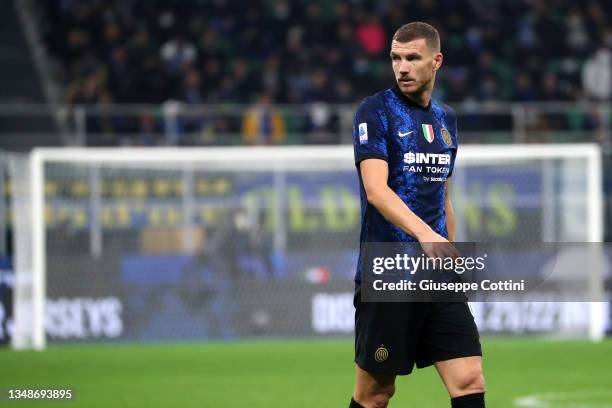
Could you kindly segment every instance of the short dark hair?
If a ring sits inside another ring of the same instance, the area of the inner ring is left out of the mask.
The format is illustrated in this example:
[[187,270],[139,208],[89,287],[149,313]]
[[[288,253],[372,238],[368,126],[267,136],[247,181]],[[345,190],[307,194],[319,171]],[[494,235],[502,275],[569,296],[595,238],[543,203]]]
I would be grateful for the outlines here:
[[432,26],[423,22],[411,22],[400,27],[395,33],[393,37],[393,40],[404,43],[423,38],[429,47],[436,52],[440,51],[440,37],[438,31]]

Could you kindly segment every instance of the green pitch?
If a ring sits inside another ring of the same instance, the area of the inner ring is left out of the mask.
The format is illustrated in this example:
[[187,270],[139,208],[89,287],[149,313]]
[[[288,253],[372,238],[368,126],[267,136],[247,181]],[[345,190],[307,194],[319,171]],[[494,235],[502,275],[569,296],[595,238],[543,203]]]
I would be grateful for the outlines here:
[[[319,340],[287,341],[238,342],[221,344],[52,346],[44,352],[24,352],[0,351],[0,387],[49,387],[71,386],[75,391],[75,401],[62,403],[0,403],[4,406],[63,407],[186,407],[337,408],[346,408],[353,388],[352,342],[348,340],[323,341]],[[612,407],[612,341],[595,344],[584,341],[561,342],[530,339],[487,339],[482,342],[486,358],[484,366],[488,386],[487,405],[496,408],[513,407],[517,398],[523,398],[521,407],[560,408],[566,407],[603,408]],[[391,407],[439,408],[449,406],[448,399],[434,368],[428,368],[398,379],[396,396],[392,400]]]

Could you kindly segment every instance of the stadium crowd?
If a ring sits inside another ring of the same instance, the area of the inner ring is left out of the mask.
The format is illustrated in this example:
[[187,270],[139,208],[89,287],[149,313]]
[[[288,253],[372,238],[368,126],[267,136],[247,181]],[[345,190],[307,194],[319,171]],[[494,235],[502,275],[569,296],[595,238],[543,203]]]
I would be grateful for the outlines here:
[[[113,103],[163,103],[171,100],[190,105],[205,103],[354,103],[367,95],[389,86],[392,82],[387,48],[392,34],[403,22],[418,20],[428,21],[440,29],[446,65],[438,77],[437,97],[452,103],[476,101],[571,101],[587,99],[608,100],[611,92],[612,2],[594,0],[578,3],[568,0],[539,0],[504,2],[477,0],[437,0],[385,2],[350,0],[288,1],[258,0],[243,2],[224,0],[185,0],[181,1],[109,0],[40,0],[45,22],[45,45],[57,63],[59,80],[64,84],[66,101],[72,104]],[[261,120],[275,141],[274,129],[281,129],[271,114]],[[136,127],[142,131],[156,125],[144,116]],[[245,117],[240,127],[245,134],[252,123]]]

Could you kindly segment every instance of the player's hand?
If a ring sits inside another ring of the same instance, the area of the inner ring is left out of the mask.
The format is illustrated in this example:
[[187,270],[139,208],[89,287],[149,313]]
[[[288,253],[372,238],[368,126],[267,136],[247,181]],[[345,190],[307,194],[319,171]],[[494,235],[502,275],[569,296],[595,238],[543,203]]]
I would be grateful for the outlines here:
[[420,245],[427,256],[431,258],[456,258],[460,256],[459,251],[455,248],[453,244],[443,237],[432,231],[419,238]]

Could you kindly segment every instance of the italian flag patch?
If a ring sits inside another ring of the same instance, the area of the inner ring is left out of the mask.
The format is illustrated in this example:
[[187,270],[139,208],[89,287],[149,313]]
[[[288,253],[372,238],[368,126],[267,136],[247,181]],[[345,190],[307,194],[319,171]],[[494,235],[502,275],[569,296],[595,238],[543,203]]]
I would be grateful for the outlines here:
[[434,139],[434,133],[433,126],[430,124],[422,124],[422,128],[424,137],[429,143],[432,143]]

